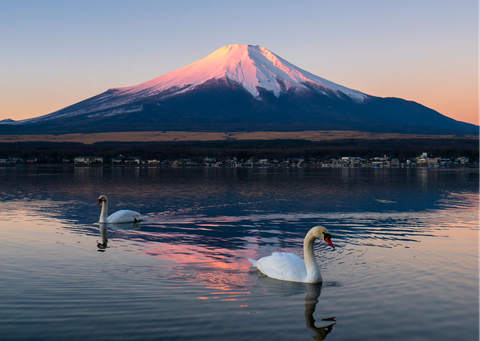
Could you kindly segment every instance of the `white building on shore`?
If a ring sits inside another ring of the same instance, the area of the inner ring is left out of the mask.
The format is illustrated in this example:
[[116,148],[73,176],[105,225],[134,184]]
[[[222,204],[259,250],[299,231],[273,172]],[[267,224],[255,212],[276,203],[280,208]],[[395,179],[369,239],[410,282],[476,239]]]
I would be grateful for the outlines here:
[[74,158],[74,163],[77,164],[103,164],[103,157],[91,156],[79,156]]

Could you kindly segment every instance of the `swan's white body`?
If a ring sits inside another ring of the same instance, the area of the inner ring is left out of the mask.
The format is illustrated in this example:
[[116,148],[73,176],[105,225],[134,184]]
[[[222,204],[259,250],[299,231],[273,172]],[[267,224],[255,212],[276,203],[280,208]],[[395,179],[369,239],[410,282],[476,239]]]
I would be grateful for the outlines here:
[[315,240],[319,238],[325,240],[330,246],[334,247],[330,239],[330,235],[325,227],[316,226],[308,232],[304,240],[304,260],[295,254],[274,252],[272,255],[255,260],[249,259],[256,268],[269,277],[280,280],[296,282],[311,283],[320,283],[323,281],[318,264],[313,251],[313,245]]
[[102,208],[99,221],[101,223],[127,223],[139,221],[144,220],[147,216],[142,216],[139,212],[128,210],[120,210],[114,213],[107,217],[108,213],[108,199],[105,195],[101,195],[98,200],[98,204],[102,203]]

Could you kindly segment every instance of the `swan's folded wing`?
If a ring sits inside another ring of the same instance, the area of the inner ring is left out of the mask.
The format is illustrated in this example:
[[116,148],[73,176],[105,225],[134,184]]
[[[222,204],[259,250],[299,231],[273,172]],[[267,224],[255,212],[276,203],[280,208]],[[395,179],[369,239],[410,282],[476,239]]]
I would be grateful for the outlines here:
[[136,219],[142,215],[138,212],[129,210],[120,210],[110,215],[107,219],[107,223],[120,223],[133,222],[142,219]]
[[306,279],[307,275],[305,263],[303,259],[296,255],[291,253],[281,253],[275,252],[270,256],[261,258],[257,262],[257,268],[266,275],[272,278],[289,281],[302,282]]

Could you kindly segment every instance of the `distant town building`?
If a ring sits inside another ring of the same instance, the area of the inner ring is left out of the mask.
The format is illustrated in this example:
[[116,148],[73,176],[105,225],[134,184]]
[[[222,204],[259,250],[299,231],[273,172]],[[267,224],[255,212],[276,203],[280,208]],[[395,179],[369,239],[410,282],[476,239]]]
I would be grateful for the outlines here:
[[139,157],[129,157],[125,160],[125,164],[141,164],[141,158]]
[[91,156],[80,156],[74,158],[74,163],[77,164],[102,164],[103,162],[103,157]]
[[268,159],[262,159],[258,160],[258,165],[262,167],[266,167],[270,166],[270,163]]
[[120,164],[124,161],[122,159],[118,158],[110,158],[110,163],[113,164]]

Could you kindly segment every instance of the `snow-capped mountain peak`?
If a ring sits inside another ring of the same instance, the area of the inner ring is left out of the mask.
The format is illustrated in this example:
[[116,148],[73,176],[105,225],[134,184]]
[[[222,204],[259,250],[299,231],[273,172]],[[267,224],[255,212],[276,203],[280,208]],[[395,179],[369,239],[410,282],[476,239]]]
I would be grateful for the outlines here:
[[471,132],[478,132],[478,126],[456,121],[417,103],[397,98],[382,98],[368,95],[321,78],[290,63],[265,48],[255,45],[228,45],[191,64],[139,85],[112,89],[47,115],[21,121],[0,122],[0,130],[12,132],[24,131],[28,132],[47,131],[56,133],[63,132],[146,131],[263,131],[344,130],[415,133],[446,133],[451,134]]
[[178,91],[169,92],[169,96],[190,90],[210,80],[226,78],[239,84],[255,97],[259,97],[258,87],[273,92],[277,97],[283,92],[292,88],[299,89],[307,89],[306,84],[318,87],[319,91],[323,89],[328,89],[345,94],[357,102],[361,102],[368,96],[360,92],[344,87],[312,74],[295,66],[263,47],[256,45],[244,45],[232,44],[219,49],[202,59],[187,66],[136,86],[114,89],[123,94],[141,94],[141,96],[151,96],[170,89],[178,89]]
[[11,124],[33,123],[88,114],[98,117],[103,116],[108,117],[128,113],[144,111],[142,101],[157,101],[157,103],[193,90],[198,87],[213,81],[225,81],[232,82],[238,85],[258,100],[263,100],[259,90],[263,89],[272,93],[278,98],[283,92],[295,93],[306,90],[330,97],[343,99],[349,98],[358,103],[363,103],[369,96],[361,92],[337,84],[312,74],[290,63],[263,47],[256,45],[245,45],[233,44],[222,47],[204,58],[184,67],[138,85],[127,87],[113,88],[103,93],[50,114],[30,119],[13,122]]

